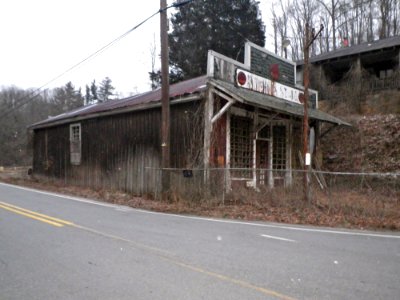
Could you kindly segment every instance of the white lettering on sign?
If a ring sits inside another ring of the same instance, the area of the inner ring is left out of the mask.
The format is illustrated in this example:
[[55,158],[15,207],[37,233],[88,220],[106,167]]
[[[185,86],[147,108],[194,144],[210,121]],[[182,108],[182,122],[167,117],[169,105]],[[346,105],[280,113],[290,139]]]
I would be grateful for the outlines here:
[[238,69],[236,71],[236,82],[238,86],[261,93],[269,95],[289,101],[301,104],[300,100],[300,95],[302,95],[304,91],[294,88],[290,87],[263,77],[256,75],[244,70]]

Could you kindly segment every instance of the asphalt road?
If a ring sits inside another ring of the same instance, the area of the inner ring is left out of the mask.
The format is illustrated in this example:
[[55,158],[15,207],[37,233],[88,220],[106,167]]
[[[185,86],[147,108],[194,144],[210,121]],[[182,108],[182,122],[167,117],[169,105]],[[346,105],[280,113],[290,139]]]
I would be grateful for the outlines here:
[[0,299],[215,299],[400,299],[400,233],[354,231],[302,226],[295,226],[272,223],[243,222],[156,213],[77,198],[69,197],[0,184]]

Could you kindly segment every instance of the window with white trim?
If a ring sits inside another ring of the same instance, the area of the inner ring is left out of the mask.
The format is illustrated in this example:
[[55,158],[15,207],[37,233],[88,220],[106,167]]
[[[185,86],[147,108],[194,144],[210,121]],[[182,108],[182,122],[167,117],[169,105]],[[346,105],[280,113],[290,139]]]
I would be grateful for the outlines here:
[[70,127],[70,160],[71,164],[76,165],[80,165],[81,163],[81,125],[82,124],[79,123],[75,124],[71,124]]

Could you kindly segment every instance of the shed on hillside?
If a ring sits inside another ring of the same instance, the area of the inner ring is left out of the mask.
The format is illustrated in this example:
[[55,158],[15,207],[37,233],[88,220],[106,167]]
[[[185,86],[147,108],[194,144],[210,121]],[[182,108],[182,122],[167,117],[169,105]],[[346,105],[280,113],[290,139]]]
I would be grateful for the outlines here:
[[[365,70],[374,78],[379,80],[374,84],[383,89],[388,88],[400,88],[399,77],[394,74],[400,71],[400,36],[391,37],[371,42],[366,42],[348,47],[343,47],[336,50],[321,54],[310,58],[310,63],[315,67],[319,69],[319,72],[324,74],[327,79],[329,84],[333,84],[343,79],[353,66],[357,66]],[[297,62],[297,79],[300,84],[303,78],[303,70],[304,60]]]

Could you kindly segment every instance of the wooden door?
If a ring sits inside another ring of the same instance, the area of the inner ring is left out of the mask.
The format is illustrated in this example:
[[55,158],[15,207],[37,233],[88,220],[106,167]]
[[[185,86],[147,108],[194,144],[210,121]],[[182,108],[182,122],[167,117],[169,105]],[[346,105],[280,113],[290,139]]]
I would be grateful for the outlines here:
[[268,182],[269,166],[269,142],[267,141],[261,140],[257,140],[256,154],[257,184],[258,187],[264,186],[268,186]]

